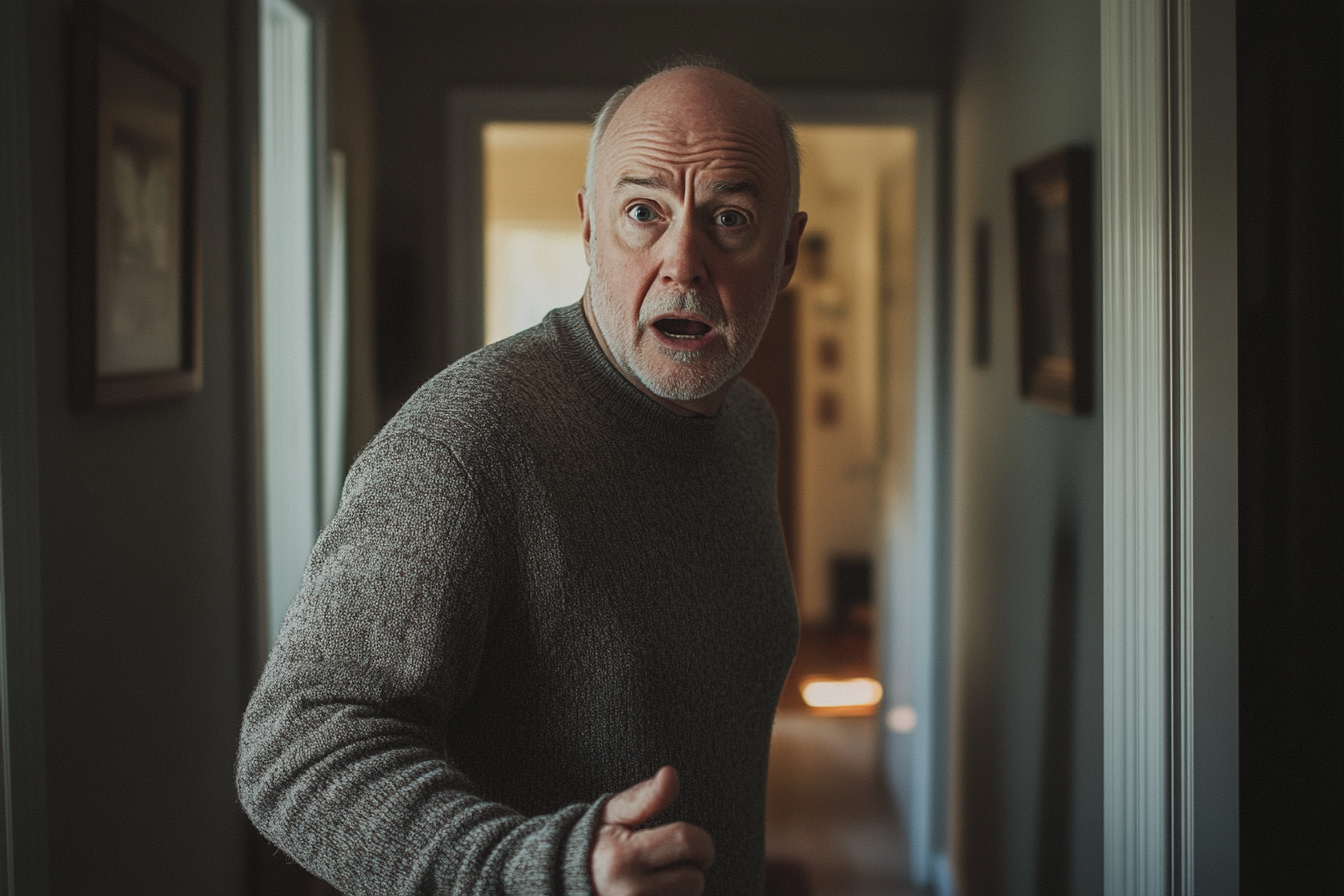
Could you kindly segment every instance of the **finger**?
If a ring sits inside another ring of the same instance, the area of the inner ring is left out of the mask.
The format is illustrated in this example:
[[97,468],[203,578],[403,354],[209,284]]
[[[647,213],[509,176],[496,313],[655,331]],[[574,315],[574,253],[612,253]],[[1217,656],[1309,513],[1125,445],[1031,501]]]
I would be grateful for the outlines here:
[[679,780],[675,769],[670,766],[662,766],[655,775],[610,798],[604,807],[602,821],[606,824],[617,824],[635,826],[643,823],[668,807],[676,798],[679,788]]
[[630,847],[635,851],[637,867],[651,871],[682,865],[703,870],[711,866],[715,855],[713,841],[709,834],[700,827],[684,822],[677,822],[648,830],[636,832],[630,837]]

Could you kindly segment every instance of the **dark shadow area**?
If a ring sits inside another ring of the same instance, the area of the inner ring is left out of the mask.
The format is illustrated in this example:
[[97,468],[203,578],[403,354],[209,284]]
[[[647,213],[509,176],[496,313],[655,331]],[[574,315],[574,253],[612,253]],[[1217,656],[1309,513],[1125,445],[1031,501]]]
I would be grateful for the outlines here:
[[1240,862],[1242,894],[1344,892],[1341,754],[1344,750],[1339,708],[1344,701],[1344,619],[1344,469],[1339,462],[1344,436],[1344,370],[1338,361],[1344,336],[1344,126],[1341,122],[1344,93],[1344,6],[1297,1],[1271,5],[1245,0],[1238,3],[1239,444]]
[[249,832],[252,870],[251,879],[254,883],[256,896],[340,896],[339,891],[324,881],[312,875],[263,838],[253,827]]
[[999,692],[988,687],[963,694],[961,716],[963,754],[952,759],[961,764],[961,799],[974,794],[974,803],[962,802],[960,841],[967,857],[958,882],[961,893],[1001,893],[1006,874],[1004,825],[1008,815],[1005,805],[1001,770],[995,760],[1003,739],[1004,715]]
[[401,245],[383,245],[377,252],[375,266],[375,286],[377,298],[375,321],[376,380],[379,397],[393,396],[394,404],[383,412],[383,417],[390,417],[400,405],[422,382],[419,360],[420,348],[417,336],[423,311],[423,298],[421,280],[423,260],[418,248]]
[[1068,511],[1059,513],[1054,532],[1046,654],[1046,669],[1039,808],[1037,831],[1036,893],[1040,896],[1054,896],[1069,892],[1070,877],[1072,814],[1072,768],[1076,666],[1075,655],[1078,640],[1078,570],[1076,525]]
[[992,300],[991,253],[992,249],[990,223],[983,219],[976,222],[974,249],[974,291],[972,361],[978,367],[988,367],[991,362],[991,324]]
[[782,860],[767,860],[765,875],[765,896],[812,896],[813,892],[805,866],[801,862]]
[[769,322],[755,353],[741,374],[768,398],[775,415],[778,435],[777,490],[780,517],[790,558],[796,563],[797,551],[797,537],[795,483],[797,463],[798,424],[796,411],[798,384],[797,361],[798,296],[796,290],[789,289],[778,296]]

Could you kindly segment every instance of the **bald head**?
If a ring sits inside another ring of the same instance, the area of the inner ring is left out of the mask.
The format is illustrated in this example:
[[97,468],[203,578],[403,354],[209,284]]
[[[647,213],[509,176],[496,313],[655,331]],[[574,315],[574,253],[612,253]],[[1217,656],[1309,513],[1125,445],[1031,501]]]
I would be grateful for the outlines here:
[[797,211],[797,156],[785,117],[763,93],[740,79],[709,66],[684,66],[665,71],[614,97],[602,111],[594,133],[585,187],[577,196],[591,275],[583,301],[590,325],[611,362],[635,385],[673,412],[714,414],[759,342],[777,295],[791,277],[807,215]]
[[[611,126],[628,99],[635,98],[637,107],[641,101],[667,109],[678,104],[688,106],[720,103],[735,107],[742,121],[775,135],[782,156],[786,181],[786,208],[790,217],[798,211],[800,188],[800,166],[797,140],[791,123],[782,109],[760,90],[747,82],[715,66],[697,63],[676,65],[662,70],[613,94],[596,116],[589,148],[584,186],[586,193],[592,190],[602,144]],[[638,110],[633,106],[626,114]]]

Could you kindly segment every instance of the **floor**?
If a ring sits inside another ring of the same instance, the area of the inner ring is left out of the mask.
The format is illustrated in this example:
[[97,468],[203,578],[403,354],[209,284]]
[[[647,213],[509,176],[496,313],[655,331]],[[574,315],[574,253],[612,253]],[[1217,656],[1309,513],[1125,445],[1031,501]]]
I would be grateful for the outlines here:
[[857,675],[872,673],[866,635],[849,632],[806,632],[774,723],[767,802],[766,844],[778,896],[924,896],[925,891],[908,883],[906,837],[878,768],[878,719],[873,716],[823,716],[810,713],[797,694],[800,678],[810,674]]

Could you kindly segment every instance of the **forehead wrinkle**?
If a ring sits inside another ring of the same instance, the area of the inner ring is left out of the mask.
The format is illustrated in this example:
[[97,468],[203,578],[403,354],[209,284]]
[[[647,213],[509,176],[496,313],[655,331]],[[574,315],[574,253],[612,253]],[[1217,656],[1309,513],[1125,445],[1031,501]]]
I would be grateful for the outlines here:
[[782,197],[788,194],[788,158],[774,123],[760,120],[759,110],[749,104],[733,103],[738,108],[711,114],[709,119],[691,123],[676,111],[670,115],[636,106],[638,91],[616,114],[603,138],[598,167],[608,172],[604,178],[613,190],[641,186],[677,192],[689,177],[716,195],[747,195],[759,200],[778,192]]
[[[680,181],[687,172],[679,169],[703,169],[717,173],[716,183],[751,184],[759,194],[761,179],[783,175],[764,155],[747,148],[703,147],[688,152],[664,149],[648,145],[613,147],[603,165],[619,175],[614,186],[627,184],[644,185],[670,188],[673,181]],[[673,175],[670,179],[661,173],[650,175],[649,170]]]
[[678,132],[674,129],[668,129],[663,121],[646,119],[616,122],[604,140],[608,146],[607,152],[616,157],[639,155],[664,156],[664,160],[678,164],[695,164],[705,160],[726,162],[735,161],[759,165],[769,170],[786,167],[783,149],[773,133],[764,133],[758,128],[741,128],[727,124],[710,128]]
[[656,125],[637,128],[623,129],[623,133],[614,134],[612,146],[618,150],[668,153],[672,155],[731,152],[738,152],[758,157],[764,160],[776,161],[775,156],[782,154],[772,141],[752,130],[719,129],[709,132],[699,133],[692,131],[679,134],[665,130]]
[[[728,181],[712,181],[707,186],[708,190],[717,195],[748,195],[759,200],[764,193],[755,181],[747,179]],[[615,190],[619,191],[625,187],[640,187],[666,192],[677,192],[674,184],[668,179],[658,176],[634,176],[629,175],[620,177],[616,182]]]
[[613,144],[613,154],[618,156],[631,154],[665,156],[677,159],[720,158],[735,156],[765,162],[772,155],[748,141],[720,138],[692,141],[658,141],[650,139],[627,139],[623,144]]

